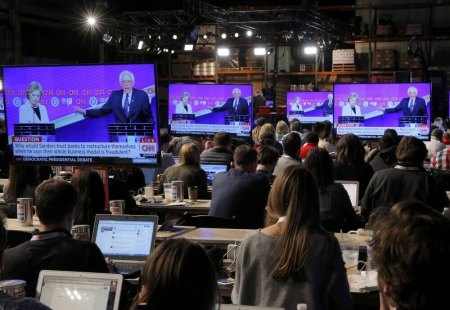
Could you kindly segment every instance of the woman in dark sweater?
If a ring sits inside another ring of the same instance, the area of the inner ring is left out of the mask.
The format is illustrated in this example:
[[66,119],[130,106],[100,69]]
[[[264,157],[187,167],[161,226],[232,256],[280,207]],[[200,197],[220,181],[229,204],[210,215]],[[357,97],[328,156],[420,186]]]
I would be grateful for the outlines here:
[[185,198],[188,198],[188,187],[193,186],[198,186],[198,199],[208,199],[207,186],[207,179],[206,172],[200,168],[200,151],[198,146],[193,143],[187,143],[182,146],[179,155],[179,163],[168,168],[165,171],[161,178],[158,190],[158,194],[162,194],[164,191],[164,183],[169,183],[173,181],[184,181],[184,194]]
[[346,231],[358,228],[363,226],[362,219],[358,218],[353,208],[347,192],[341,183],[334,183],[334,178],[333,163],[331,157],[325,149],[318,148],[310,150],[304,163],[305,168],[311,172],[317,181],[320,197],[320,214],[322,225],[329,231],[337,232],[341,230]]
[[353,134],[346,134],[338,140],[336,151],[336,159],[334,162],[335,180],[342,180],[359,181],[359,201],[363,197],[368,184],[374,173],[373,168],[364,161],[365,150],[361,142],[357,136]]

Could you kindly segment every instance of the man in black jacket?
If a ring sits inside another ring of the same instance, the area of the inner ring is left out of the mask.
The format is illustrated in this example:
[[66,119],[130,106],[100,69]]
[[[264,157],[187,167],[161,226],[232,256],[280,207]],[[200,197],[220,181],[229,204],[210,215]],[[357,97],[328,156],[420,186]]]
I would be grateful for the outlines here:
[[73,215],[77,200],[77,193],[73,185],[65,181],[53,179],[40,183],[35,192],[35,201],[36,213],[40,221],[39,232],[34,233],[32,239],[13,248],[7,249],[4,254],[3,270],[1,274],[3,279],[21,279],[26,281],[26,296],[34,297],[40,270],[58,270],[88,272],[108,272],[108,268],[100,249],[92,242],[72,239],[70,231],[73,221]]
[[219,132],[214,135],[214,147],[208,149],[202,152],[200,156],[201,163],[209,163],[230,165],[233,160],[233,153],[231,150],[231,138],[229,134],[225,132]]

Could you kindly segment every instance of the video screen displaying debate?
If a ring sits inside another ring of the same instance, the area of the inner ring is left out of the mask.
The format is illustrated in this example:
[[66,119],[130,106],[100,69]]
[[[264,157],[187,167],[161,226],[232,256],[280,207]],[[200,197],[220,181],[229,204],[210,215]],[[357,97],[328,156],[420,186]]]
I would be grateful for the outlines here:
[[159,132],[155,85],[155,66],[151,64],[122,64],[116,65],[45,66],[27,67],[4,67],[3,71],[7,129],[9,143],[15,162],[34,162],[64,164],[133,164],[156,165],[158,161],[158,140]]
[[423,140],[428,139],[430,129],[431,85],[428,83],[403,83],[399,84],[334,84],[334,126],[338,137],[348,133],[352,133],[364,138],[378,138],[382,136],[386,128],[391,128],[397,131],[399,135],[406,136],[414,136]]
[[174,134],[185,135],[213,135],[217,132],[224,131],[239,137],[249,137],[251,132],[252,98],[252,85],[240,84],[239,85],[233,84],[222,85],[214,84],[169,84],[168,114],[170,131]]
[[287,102],[286,107],[287,119],[290,121],[295,118],[300,120],[303,123],[312,123],[325,121],[327,120],[331,122],[333,121],[333,91],[328,92],[287,92],[286,97]]

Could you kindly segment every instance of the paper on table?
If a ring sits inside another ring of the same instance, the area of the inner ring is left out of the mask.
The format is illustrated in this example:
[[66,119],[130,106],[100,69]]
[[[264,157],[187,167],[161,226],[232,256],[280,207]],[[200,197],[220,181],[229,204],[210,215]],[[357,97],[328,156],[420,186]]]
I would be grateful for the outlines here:
[[378,290],[377,285],[378,285],[377,276],[377,272],[376,270],[372,270],[370,271],[362,271],[360,275],[348,275],[348,279],[350,287],[350,291],[353,292],[369,292]]

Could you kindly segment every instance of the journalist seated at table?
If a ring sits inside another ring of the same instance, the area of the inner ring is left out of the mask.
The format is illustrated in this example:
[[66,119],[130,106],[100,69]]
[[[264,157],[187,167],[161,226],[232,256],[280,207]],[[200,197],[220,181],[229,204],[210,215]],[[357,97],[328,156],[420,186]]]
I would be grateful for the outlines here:
[[208,149],[203,151],[200,156],[201,163],[209,163],[230,165],[233,160],[233,152],[231,149],[231,137],[228,133],[224,132],[217,132],[214,136],[214,147]]
[[[42,310],[49,310],[51,309],[42,304],[33,298],[25,297],[18,297],[9,295],[3,291],[0,291],[0,309],[19,309]],[[4,226],[4,218],[2,214],[0,214],[0,266],[3,261],[4,249],[7,239],[7,232]]]
[[234,158],[234,162],[235,168],[225,172],[220,172],[216,174],[213,180],[212,191],[212,198],[209,213],[210,216],[221,217],[231,219],[235,218],[237,225],[243,228],[258,228],[263,226],[265,207],[270,188],[269,180],[266,176],[260,175],[255,173],[257,165],[257,152],[251,146],[245,145],[240,145],[235,149]]
[[77,193],[73,185],[63,180],[54,179],[43,182],[37,188],[35,194],[35,203],[36,213],[40,221],[39,231],[34,233],[31,240],[12,248],[6,250],[4,254],[3,268],[0,275],[3,280],[14,279],[21,279],[26,281],[26,296],[34,297],[40,270],[58,270],[92,272],[109,272],[103,255],[97,245],[88,241],[74,240],[69,232],[73,222],[74,209],[77,203]]

